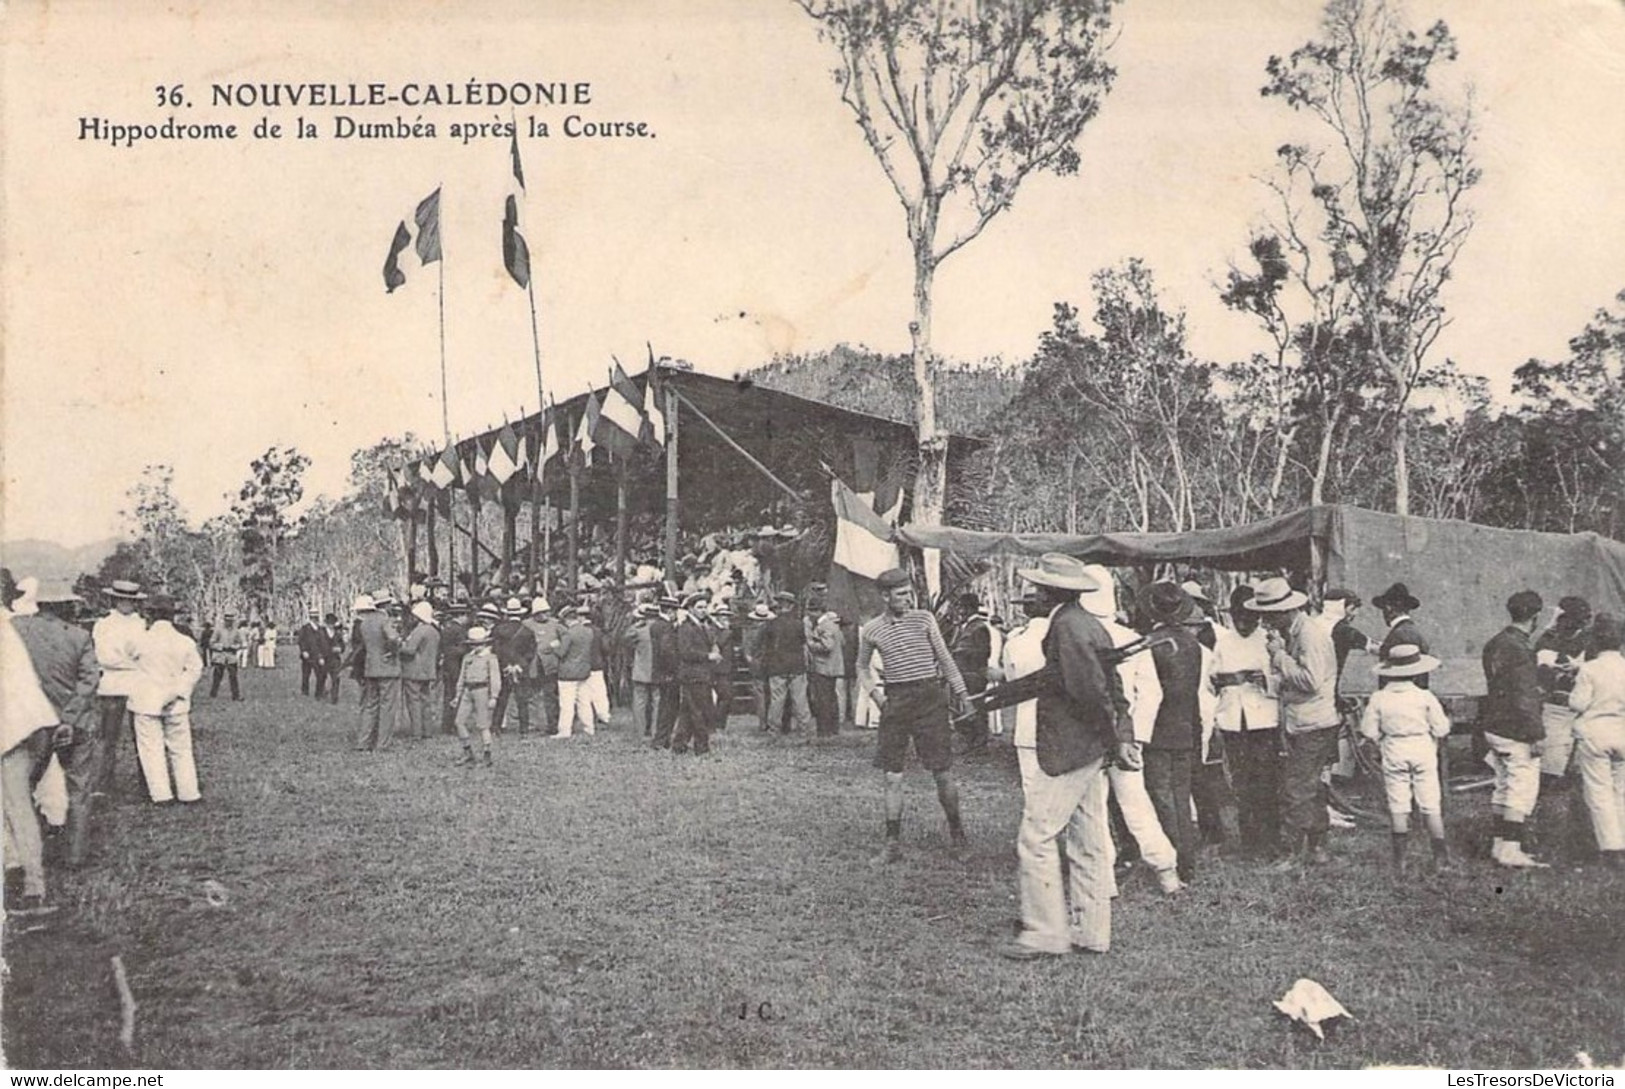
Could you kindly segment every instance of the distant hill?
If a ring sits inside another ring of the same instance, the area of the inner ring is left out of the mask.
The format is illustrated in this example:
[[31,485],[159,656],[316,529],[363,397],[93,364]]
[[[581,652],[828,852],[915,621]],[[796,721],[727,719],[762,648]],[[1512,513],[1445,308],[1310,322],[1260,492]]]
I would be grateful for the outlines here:
[[[855,410],[912,424],[914,416],[912,366],[908,356],[887,355],[843,344],[824,352],[779,357],[744,374],[767,387]],[[939,421],[944,428],[956,434],[979,435],[999,412],[1006,407],[1021,387],[1022,375],[1018,368],[990,363],[985,364],[945,363],[939,370],[937,393]]]
[[118,538],[110,538],[73,548],[69,548],[48,540],[34,539],[0,542],[0,561],[19,578],[32,575],[43,580],[73,581],[80,573],[94,573],[105,558],[113,553],[120,542]]

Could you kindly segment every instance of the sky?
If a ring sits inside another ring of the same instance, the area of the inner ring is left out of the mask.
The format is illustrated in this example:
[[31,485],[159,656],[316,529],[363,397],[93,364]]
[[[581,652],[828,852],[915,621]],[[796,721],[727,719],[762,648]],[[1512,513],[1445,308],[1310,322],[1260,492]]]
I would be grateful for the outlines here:
[[[522,135],[533,114],[551,135],[520,141],[526,176],[520,219],[530,248],[544,386],[560,400],[602,381],[613,357],[638,373],[649,349],[725,376],[773,357],[846,343],[906,352],[912,275],[900,206],[831,82],[832,52],[789,0],[350,4],[165,3],[9,2],[3,24],[0,281],[3,292],[3,498],[0,539],[47,538],[72,547],[117,533],[125,493],[148,463],[172,464],[178,497],[194,522],[222,512],[254,457],[276,444],[309,454],[308,495],[342,493],[352,451],[406,432],[441,439],[441,304],[451,432],[464,437],[538,405],[529,299],[501,267],[501,203],[512,187],[506,138],[451,139],[450,124],[507,120],[510,111],[481,105],[254,108],[213,104],[212,85],[299,82],[407,85],[534,82],[590,83],[590,103],[516,109]],[[1288,52],[1314,34],[1320,6],[1308,0],[1125,0],[1112,55],[1119,81],[1079,142],[1080,174],[1029,180],[1010,211],[940,269],[934,345],[945,358],[1020,360],[1031,353],[1058,300],[1088,306],[1090,273],[1138,255],[1153,268],[1167,304],[1188,311],[1191,348],[1205,359],[1238,359],[1263,346],[1256,328],[1218,304],[1216,286],[1265,211],[1273,149],[1301,130],[1286,107],[1258,95],[1268,55]],[[1481,119],[1477,222],[1446,298],[1453,321],[1436,348],[1505,394],[1513,368],[1530,357],[1551,358],[1625,285],[1625,5],[1616,0],[1409,0],[1414,25],[1444,17],[1461,42],[1456,74],[1472,83]],[[395,225],[437,186],[442,188],[444,267],[402,258],[408,283],[386,295],[380,269]],[[87,119],[155,125],[173,114],[181,123],[237,123],[237,141],[141,141],[131,148],[81,137]],[[339,138],[338,119],[435,123],[435,139]],[[564,136],[566,117],[646,123],[652,137],[623,139]],[[160,106],[156,89],[178,84],[190,106]],[[283,126],[281,138],[251,138],[260,119]],[[315,139],[293,135],[299,116],[317,126]]]

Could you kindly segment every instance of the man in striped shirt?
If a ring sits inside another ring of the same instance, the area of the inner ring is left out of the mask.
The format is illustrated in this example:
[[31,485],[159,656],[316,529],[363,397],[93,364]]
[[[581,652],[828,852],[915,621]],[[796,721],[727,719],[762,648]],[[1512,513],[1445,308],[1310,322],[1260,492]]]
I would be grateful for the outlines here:
[[[913,588],[907,571],[896,567],[881,574],[877,580],[888,610],[860,628],[857,667],[860,692],[870,692],[881,713],[876,762],[885,773],[886,847],[876,862],[889,863],[901,860],[900,830],[903,805],[903,769],[911,740],[922,765],[934,775],[939,801],[946,815],[955,859],[963,859],[967,853],[966,837],[962,827],[957,789],[948,774],[952,763],[949,698],[943,683],[951,690],[955,706],[962,706],[967,698],[966,684],[946,645],[934,616],[927,610],[914,608]],[[882,656],[884,679],[877,683],[870,665],[876,651]]]

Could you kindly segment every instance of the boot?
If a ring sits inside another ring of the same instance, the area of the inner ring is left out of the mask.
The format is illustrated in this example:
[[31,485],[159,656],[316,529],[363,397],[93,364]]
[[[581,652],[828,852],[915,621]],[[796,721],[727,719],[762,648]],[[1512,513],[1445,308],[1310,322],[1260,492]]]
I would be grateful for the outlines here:
[[483,751],[483,762],[485,767],[489,768],[493,766],[493,760],[492,751],[488,748]]
[[462,755],[455,761],[453,766],[460,767],[472,767],[475,763],[475,758],[471,746],[464,745]]

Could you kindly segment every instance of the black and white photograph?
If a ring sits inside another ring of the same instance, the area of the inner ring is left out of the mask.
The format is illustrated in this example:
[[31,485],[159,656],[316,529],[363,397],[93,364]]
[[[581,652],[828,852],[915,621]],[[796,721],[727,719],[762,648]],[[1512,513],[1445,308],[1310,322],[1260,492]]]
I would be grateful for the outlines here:
[[1355,1071],[1427,1085],[1613,1086],[1625,1059],[1625,12],[1620,0],[539,0],[171,3],[15,0],[0,7],[0,779],[5,881],[0,926],[0,1061],[14,1084],[184,1086],[283,1071],[442,1072],[769,1070],[1144,1071]]

